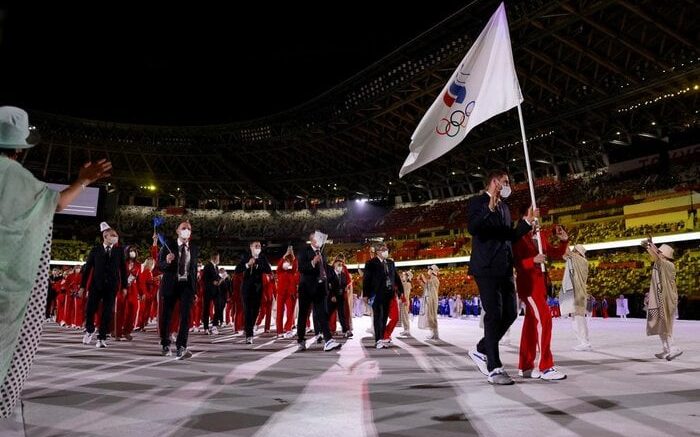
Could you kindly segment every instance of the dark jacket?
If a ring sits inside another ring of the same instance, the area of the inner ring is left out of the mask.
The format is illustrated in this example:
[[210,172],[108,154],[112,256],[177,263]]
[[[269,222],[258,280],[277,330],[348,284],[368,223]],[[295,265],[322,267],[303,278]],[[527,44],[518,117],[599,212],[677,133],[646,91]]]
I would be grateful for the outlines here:
[[391,297],[391,293],[398,296],[401,285],[401,281],[397,271],[393,259],[386,259],[387,270],[385,271],[383,262],[377,257],[375,257],[365,263],[363,279],[363,296],[368,297],[375,297],[376,301]]
[[347,279],[344,271],[338,274],[333,267],[328,269],[329,290],[331,294],[340,297],[343,293],[348,285]]
[[84,266],[81,281],[81,288],[86,288],[90,277],[90,291],[102,291],[115,292],[119,289],[128,288],[128,276],[126,268],[125,258],[122,247],[118,245],[113,247],[108,258],[103,244],[99,244],[92,249]]
[[[298,268],[300,274],[299,291],[305,290],[309,293],[313,293],[322,283],[321,278],[321,268],[325,269],[327,279],[330,279],[331,272],[329,270],[325,256],[321,253],[322,259],[315,267],[312,263],[313,258],[316,256],[315,251],[310,245],[308,245],[297,254]],[[327,291],[328,281],[323,284],[325,292]]]
[[209,261],[208,261],[203,268],[203,278],[205,286],[205,293],[210,296],[216,296],[219,290],[219,286],[213,282],[219,282],[221,278],[220,279],[218,268]]
[[469,202],[468,213],[468,230],[472,237],[472,251],[469,266],[469,273],[474,276],[513,276],[513,261],[512,244],[530,231],[532,227],[522,219],[518,221],[517,226],[513,228],[509,209],[506,203],[501,201],[494,212],[488,208],[490,197],[486,192],[476,197]]
[[[167,242],[169,248],[173,250],[175,257],[171,263],[167,263],[166,258],[170,251],[164,247],[160,250],[159,255],[158,266],[162,273],[161,285],[160,292],[167,295],[173,292],[175,285],[178,281],[179,246],[176,239]],[[188,281],[193,293],[197,291],[197,272],[198,248],[190,242],[189,246],[190,256],[190,260],[188,274]]]
[[243,278],[241,286],[241,290],[244,295],[253,293],[262,295],[263,283],[262,275],[265,273],[271,273],[271,267],[266,257],[262,252],[256,260],[254,265],[250,268],[246,265],[252,256],[251,252],[247,251],[237,266],[235,272],[243,272]]

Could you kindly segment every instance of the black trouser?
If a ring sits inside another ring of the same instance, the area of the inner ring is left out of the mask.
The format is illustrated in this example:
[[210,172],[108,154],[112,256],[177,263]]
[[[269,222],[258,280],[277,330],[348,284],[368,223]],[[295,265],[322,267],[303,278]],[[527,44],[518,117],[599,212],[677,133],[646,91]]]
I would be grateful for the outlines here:
[[376,295],[372,305],[373,311],[373,320],[374,326],[375,342],[383,339],[385,330],[387,324],[389,313],[390,302],[392,298],[392,291],[382,293],[384,295]]
[[512,276],[502,276],[496,277],[482,276],[475,278],[479,291],[482,305],[485,312],[484,323],[484,336],[477,345],[477,351],[486,355],[488,360],[487,365],[489,371],[502,366],[499,354],[499,342],[517,317],[516,300],[516,295]]
[[[327,313],[330,321],[330,315],[332,315],[333,311],[337,311],[337,316],[338,320],[341,324],[342,332],[345,333],[349,330],[349,326],[347,321],[345,312],[346,302],[346,296],[343,294],[339,295],[335,295],[336,299],[336,302],[332,302],[331,297],[328,298],[327,305]],[[335,329],[335,325],[333,328]]]
[[171,344],[170,335],[170,326],[173,315],[175,305],[179,300],[179,311],[180,309],[179,319],[180,323],[176,343],[177,348],[187,347],[190,319],[190,313],[194,295],[194,291],[190,285],[190,281],[180,281],[175,283],[173,290],[169,294],[161,293],[163,304],[161,319],[159,321],[159,327],[161,338],[161,346],[168,346]]
[[212,303],[214,304],[214,316],[212,320],[212,326],[219,326],[219,318],[217,318],[218,312],[218,292],[214,293],[208,293],[205,291],[203,300],[202,313],[202,322],[204,330],[208,330],[209,326],[210,310]]
[[50,318],[53,312],[54,307],[57,296],[57,294],[53,288],[51,282],[50,282],[48,287],[48,291],[46,307],[45,316],[46,314],[46,320]]
[[254,333],[254,325],[258,316],[260,309],[262,296],[261,292],[254,292],[256,291],[248,292],[244,291],[243,294],[244,316],[244,328],[246,337],[253,337]]
[[[314,333],[317,337],[321,332],[321,323],[318,317],[318,312],[314,310],[315,311],[311,312],[313,305],[309,305],[309,313],[311,314],[314,332]],[[325,313],[328,314],[328,312]]]
[[216,299],[214,303],[215,307],[214,315],[213,324],[220,327],[223,326],[224,320],[224,311],[226,304],[227,297],[224,291],[220,290],[217,295]]
[[326,296],[325,283],[319,283],[314,287],[303,286],[299,288],[299,310],[297,324],[297,329],[298,343],[303,343],[305,339],[306,324],[309,312],[313,306],[314,327],[316,331],[322,333],[325,341],[329,341],[332,337],[328,325],[328,315],[326,309]]
[[89,291],[85,319],[86,332],[92,334],[95,330],[94,322],[95,314],[99,307],[100,302],[102,302],[102,312],[99,325],[98,340],[106,340],[107,335],[114,311],[115,299],[115,290],[107,291],[93,289]]

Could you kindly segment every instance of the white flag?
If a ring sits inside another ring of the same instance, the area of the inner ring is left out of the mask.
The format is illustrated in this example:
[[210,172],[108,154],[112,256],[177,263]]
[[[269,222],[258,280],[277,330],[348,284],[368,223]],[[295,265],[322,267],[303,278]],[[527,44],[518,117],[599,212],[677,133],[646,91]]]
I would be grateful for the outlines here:
[[399,173],[400,177],[436,159],[457,146],[474,127],[494,116],[515,107],[523,100],[514,66],[505,6],[502,2],[482,32],[433,104],[426,113],[411,137],[410,152]]
[[328,238],[328,235],[317,230],[314,232],[314,236],[317,243],[321,247],[325,245]]

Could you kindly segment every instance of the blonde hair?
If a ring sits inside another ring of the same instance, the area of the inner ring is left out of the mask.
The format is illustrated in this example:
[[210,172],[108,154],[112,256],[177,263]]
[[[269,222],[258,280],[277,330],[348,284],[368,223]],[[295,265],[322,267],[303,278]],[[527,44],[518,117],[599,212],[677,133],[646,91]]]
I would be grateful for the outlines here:
[[150,270],[153,270],[155,266],[155,260],[151,257],[149,257],[145,259],[143,263],[143,267]]

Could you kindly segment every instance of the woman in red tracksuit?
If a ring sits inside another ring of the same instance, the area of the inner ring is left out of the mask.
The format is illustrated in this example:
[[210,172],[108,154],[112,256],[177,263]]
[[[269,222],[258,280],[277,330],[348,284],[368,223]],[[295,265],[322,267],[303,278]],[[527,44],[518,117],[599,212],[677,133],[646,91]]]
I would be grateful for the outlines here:
[[[284,257],[278,262],[276,271],[277,279],[277,301],[276,324],[277,336],[285,336],[291,338],[295,334],[291,331],[295,321],[294,316],[298,285],[298,263],[290,247]],[[285,312],[287,320],[283,323]]]
[[127,246],[125,251],[126,255],[126,266],[128,274],[128,285],[127,294],[117,293],[115,311],[115,338],[131,341],[133,338],[131,334],[136,324],[136,318],[138,309],[140,292],[139,289],[138,279],[142,269],[141,264],[137,260],[138,252],[135,246]]
[[[527,378],[540,378],[546,380],[556,380],[565,379],[566,375],[555,368],[551,350],[552,320],[550,310],[547,302],[546,279],[541,267],[546,262],[546,258],[561,259],[566,249],[568,242],[568,236],[562,227],[556,226],[556,235],[560,241],[559,246],[550,245],[549,240],[550,232],[544,230],[540,233],[543,251],[543,255],[539,254],[534,231],[531,231],[513,244],[513,253],[517,275],[516,280],[516,286],[518,297],[526,304],[525,319],[523,325],[520,345],[519,370],[520,376]],[[540,352],[539,367],[535,369],[535,360],[538,348]]]
[[61,279],[54,283],[54,288],[56,292],[56,322],[61,326],[66,326],[66,302],[68,294],[67,288],[68,284],[68,271],[64,270],[61,274]]
[[78,291],[80,287],[81,276],[80,271],[80,266],[75,266],[68,276],[67,281],[66,310],[66,324],[73,328],[77,328],[82,326],[82,313],[84,310],[83,299],[78,299]]
[[261,323],[265,318],[264,327],[264,332],[269,334],[271,327],[272,307],[276,292],[276,288],[273,273],[267,273],[262,275],[263,285],[263,292],[260,310],[256,322],[256,328],[259,329]]
[[145,327],[149,322],[152,312],[157,291],[153,275],[153,269],[155,265],[154,259],[149,257],[144,261],[141,273],[138,278],[139,301],[139,305],[137,325],[139,331],[145,331]]
[[79,266],[75,266],[75,270],[73,272],[75,284],[74,287],[75,290],[73,298],[73,320],[72,324],[76,329],[82,327],[85,322],[85,296],[81,296],[78,292],[80,288],[80,279],[82,278],[81,267]]

